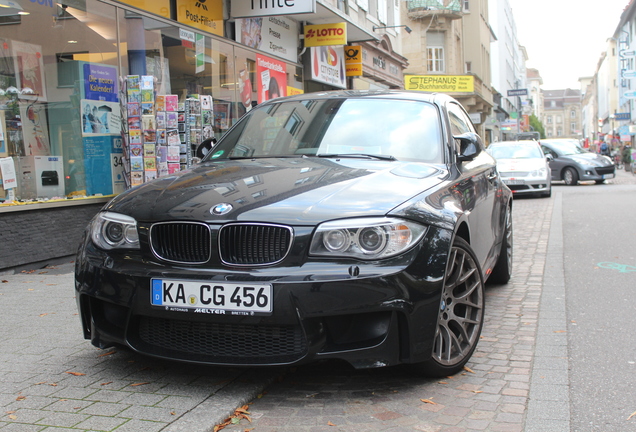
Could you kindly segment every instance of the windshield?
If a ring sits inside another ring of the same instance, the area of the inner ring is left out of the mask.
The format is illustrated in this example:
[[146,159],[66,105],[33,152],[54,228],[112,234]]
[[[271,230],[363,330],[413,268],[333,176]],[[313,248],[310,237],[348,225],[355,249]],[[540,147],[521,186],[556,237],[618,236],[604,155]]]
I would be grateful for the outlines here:
[[204,160],[228,158],[338,156],[366,157],[375,156],[390,159],[421,161],[440,164],[443,160],[442,136],[439,115],[434,105],[426,102],[363,98],[355,99],[341,99],[290,101],[283,101],[255,108],[243,117],[236,127],[230,130]]
[[554,142],[544,141],[541,142],[545,145],[549,145],[549,148],[556,152],[560,156],[574,155],[579,154],[583,154],[588,153],[587,151],[578,146],[572,142],[566,141],[560,142],[552,141]]
[[510,145],[494,144],[487,148],[488,153],[496,159],[527,159],[542,158],[544,157],[538,145],[534,144],[531,145],[517,144]]

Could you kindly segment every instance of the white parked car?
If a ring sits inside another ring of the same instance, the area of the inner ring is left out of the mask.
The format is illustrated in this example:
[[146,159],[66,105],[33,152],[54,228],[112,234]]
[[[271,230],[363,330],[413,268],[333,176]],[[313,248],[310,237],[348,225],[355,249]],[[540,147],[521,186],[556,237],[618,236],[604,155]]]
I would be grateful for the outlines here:
[[551,197],[551,179],[549,163],[551,156],[546,156],[537,142],[533,140],[524,140],[520,141],[505,141],[492,143],[487,148],[487,152],[497,160],[497,168],[503,181],[512,191],[514,195],[524,195],[529,194],[544,197]]

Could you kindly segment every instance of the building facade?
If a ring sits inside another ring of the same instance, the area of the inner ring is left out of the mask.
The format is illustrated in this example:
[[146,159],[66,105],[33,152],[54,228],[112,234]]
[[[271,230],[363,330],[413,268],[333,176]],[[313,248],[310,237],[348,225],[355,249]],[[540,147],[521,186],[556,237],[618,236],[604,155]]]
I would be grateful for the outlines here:
[[547,138],[569,138],[582,139],[581,124],[581,92],[577,89],[566,89],[564,90],[547,90],[543,91],[543,99],[544,103],[542,120]]

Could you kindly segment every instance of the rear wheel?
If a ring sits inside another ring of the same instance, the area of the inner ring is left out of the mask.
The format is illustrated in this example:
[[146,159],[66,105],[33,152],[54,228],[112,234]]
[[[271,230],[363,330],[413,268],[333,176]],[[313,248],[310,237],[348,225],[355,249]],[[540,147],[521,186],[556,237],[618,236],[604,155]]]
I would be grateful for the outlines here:
[[577,185],[579,176],[578,175],[577,171],[573,168],[569,167],[564,170],[563,175],[563,179],[566,185],[570,186],[575,185]]
[[504,234],[501,246],[500,254],[491,274],[488,279],[488,282],[499,284],[505,284],[510,280],[512,273],[513,251],[513,228],[511,207],[507,206],[504,224]]
[[422,375],[433,377],[442,377],[452,375],[462,370],[476,348],[483,325],[484,313],[484,284],[481,270],[476,257],[469,244],[458,236],[453,243],[449,257],[441,299],[432,355],[430,359],[414,366]]

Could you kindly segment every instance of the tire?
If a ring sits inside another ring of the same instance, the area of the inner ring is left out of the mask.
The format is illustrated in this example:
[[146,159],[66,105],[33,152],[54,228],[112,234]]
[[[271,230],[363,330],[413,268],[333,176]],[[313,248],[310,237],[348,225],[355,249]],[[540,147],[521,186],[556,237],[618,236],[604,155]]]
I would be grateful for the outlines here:
[[449,257],[440,304],[431,358],[427,361],[411,365],[419,374],[429,377],[443,377],[455,374],[461,371],[472,355],[477,346],[483,326],[485,295],[482,273],[476,257],[470,245],[458,236],[453,243]]
[[512,275],[513,253],[513,227],[511,207],[508,205],[507,207],[504,224],[504,234],[501,246],[499,257],[487,281],[490,283],[499,284],[507,284]]
[[566,185],[571,186],[577,185],[578,183],[578,177],[579,179],[578,172],[573,168],[569,167],[564,170],[563,175],[563,179]]

